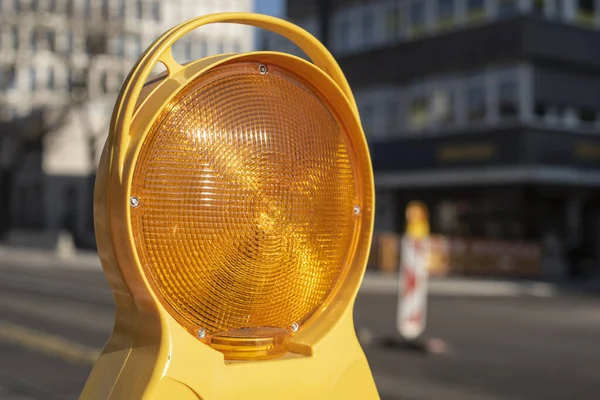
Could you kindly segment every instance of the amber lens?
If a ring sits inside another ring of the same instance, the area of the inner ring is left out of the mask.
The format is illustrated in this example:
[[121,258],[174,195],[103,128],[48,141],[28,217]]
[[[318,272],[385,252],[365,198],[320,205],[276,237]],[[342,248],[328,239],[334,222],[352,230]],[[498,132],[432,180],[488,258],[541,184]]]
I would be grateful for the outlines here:
[[302,323],[321,307],[351,262],[360,223],[354,209],[360,195],[354,172],[354,158],[348,136],[320,93],[309,83],[280,68],[269,66],[266,74],[256,63],[241,63],[217,68],[197,79],[182,90],[158,118],[142,146],[135,168],[131,191],[139,200],[139,205],[131,209],[132,226],[137,252],[146,276],[166,309],[188,330],[204,329],[210,334],[251,327],[288,327],[295,322]]

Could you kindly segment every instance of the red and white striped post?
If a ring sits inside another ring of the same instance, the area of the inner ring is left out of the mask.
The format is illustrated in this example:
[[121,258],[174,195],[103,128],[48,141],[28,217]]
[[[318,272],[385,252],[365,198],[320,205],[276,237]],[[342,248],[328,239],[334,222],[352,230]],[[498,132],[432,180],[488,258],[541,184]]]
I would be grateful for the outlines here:
[[415,341],[423,332],[426,325],[428,288],[428,267],[431,250],[427,212],[425,205],[419,202],[411,202],[407,208],[407,230],[401,241],[400,277],[396,325],[400,335],[407,341]]

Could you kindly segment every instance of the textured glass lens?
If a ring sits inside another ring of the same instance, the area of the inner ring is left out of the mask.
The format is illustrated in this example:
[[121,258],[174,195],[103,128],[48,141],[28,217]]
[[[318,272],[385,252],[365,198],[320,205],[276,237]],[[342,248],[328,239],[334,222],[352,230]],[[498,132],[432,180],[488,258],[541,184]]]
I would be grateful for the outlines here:
[[157,119],[142,147],[135,167],[131,195],[139,198],[139,205],[131,208],[132,226],[137,253],[145,273],[163,305],[188,330],[205,329],[208,334],[250,327],[288,327],[295,322],[302,323],[322,305],[349,264],[360,224],[353,207],[359,202],[354,173],[354,160],[346,133],[322,97],[312,85],[277,67],[269,66],[266,74],[256,63],[243,63],[215,68],[183,89]]

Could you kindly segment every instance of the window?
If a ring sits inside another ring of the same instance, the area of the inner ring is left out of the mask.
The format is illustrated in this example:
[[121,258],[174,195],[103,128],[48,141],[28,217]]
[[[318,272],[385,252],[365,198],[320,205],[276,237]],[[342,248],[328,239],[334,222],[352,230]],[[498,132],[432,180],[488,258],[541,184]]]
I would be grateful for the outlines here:
[[423,129],[428,123],[428,99],[424,94],[413,97],[410,103],[409,118],[409,125],[411,129]]
[[534,0],[532,1],[532,5],[533,11],[532,9],[533,14],[537,15],[542,16],[545,14],[545,0]]
[[30,46],[33,51],[37,50],[37,31],[34,29],[33,29],[30,36]]
[[594,19],[595,11],[595,0],[577,0],[577,15],[579,20],[584,23],[593,23]]
[[362,109],[361,116],[362,121],[366,134],[369,136],[373,134],[374,116],[374,108],[372,104],[365,104]]
[[13,48],[14,50],[18,50],[20,43],[19,29],[17,26],[13,26],[12,29]]
[[143,4],[141,0],[137,0],[135,4],[135,14],[136,18],[141,20],[143,16]]
[[224,46],[222,41],[220,40],[218,41],[217,42],[217,54],[222,54],[224,51]]
[[486,116],[487,109],[486,104],[485,92],[485,88],[483,84],[472,84],[467,91],[467,115],[468,121],[473,122],[479,122],[484,120]]
[[206,40],[201,40],[200,43],[200,57],[206,57],[208,54],[208,44]]
[[53,90],[55,87],[55,76],[54,69],[50,68],[48,72],[48,80],[47,85],[48,89]]
[[122,20],[123,19],[125,18],[126,10],[126,4],[125,0],[120,0],[119,5],[119,16]]
[[351,26],[350,21],[346,20],[343,20],[340,25],[340,48],[343,50],[347,50],[350,46],[350,42]]
[[55,33],[53,30],[49,29],[45,31],[46,35],[46,40],[47,48],[53,51],[55,48]]
[[518,116],[519,110],[518,103],[519,105],[518,86],[517,81],[512,80],[506,81],[500,83],[498,92],[499,100],[499,112],[500,118],[513,118]]
[[432,118],[437,124],[444,125],[450,124],[454,122],[454,92],[447,89],[437,89],[433,91],[431,99],[431,106]]
[[437,5],[438,3],[438,17],[440,26],[447,26],[453,24],[454,16],[454,0],[438,0]]
[[68,16],[72,16],[73,15],[74,7],[74,0],[67,0],[66,3],[66,12]]
[[547,108],[546,104],[538,100],[535,104],[534,109],[534,113],[536,117],[544,119],[547,114]]
[[595,123],[597,119],[597,115],[596,110],[589,108],[583,108],[578,111],[578,116],[580,121],[586,123]]
[[142,48],[141,37],[139,36],[132,36],[133,54],[133,58],[136,58],[140,56],[142,52]]
[[11,89],[15,87],[15,71],[14,67],[4,66],[5,67],[0,67],[0,89],[5,89],[7,88]]
[[116,55],[120,56],[124,56],[125,51],[124,48],[124,37],[121,35],[117,35],[115,39],[115,51]]
[[109,89],[108,88],[108,80],[107,73],[108,72],[105,71],[101,72],[100,81],[100,89],[102,92],[103,93],[108,93]]
[[389,38],[395,38],[399,36],[401,31],[402,17],[400,5],[398,3],[394,3],[392,7],[388,11],[386,18],[386,36]]
[[91,14],[91,0],[84,0],[84,17],[86,18],[90,18]]
[[555,0],[555,13],[558,18],[562,17],[565,9],[564,0]]
[[422,30],[425,25],[425,2],[421,0],[418,0],[411,3],[410,8],[410,20],[413,31],[418,30]]
[[156,21],[160,21],[161,13],[160,6],[160,2],[158,1],[154,1],[152,4],[152,15],[154,20]]
[[32,66],[29,68],[30,84],[31,91],[35,91],[36,89],[36,79],[37,81],[36,71],[35,67]]
[[21,0],[13,0],[13,10],[16,12],[20,12],[21,8]]
[[67,32],[67,51],[69,52],[73,52],[74,50],[74,36],[73,31],[69,30]]
[[107,0],[102,0],[101,10],[102,12],[102,16],[104,19],[108,19],[109,17],[109,1]]
[[485,15],[485,4],[484,0],[467,0],[467,15],[468,19],[473,20],[482,19]]
[[518,0],[498,0],[498,16],[499,18],[512,16],[518,13],[519,12],[518,5]]
[[374,37],[374,15],[370,12],[366,12],[362,15],[361,22],[361,36],[364,42],[368,43],[372,41]]
[[386,133],[398,131],[398,103],[396,99],[388,99],[385,104],[385,127]]
[[38,0],[31,0],[30,6],[32,11],[38,11],[39,7],[39,3]]
[[73,90],[74,86],[74,74],[72,70],[73,69],[68,69],[67,74],[67,82],[68,90],[71,91]]
[[56,10],[56,0],[48,0],[48,10],[51,12],[55,12]]
[[7,88],[12,89],[14,89],[17,85],[17,73],[14,68],[15,67],[11,67],[7,73]]

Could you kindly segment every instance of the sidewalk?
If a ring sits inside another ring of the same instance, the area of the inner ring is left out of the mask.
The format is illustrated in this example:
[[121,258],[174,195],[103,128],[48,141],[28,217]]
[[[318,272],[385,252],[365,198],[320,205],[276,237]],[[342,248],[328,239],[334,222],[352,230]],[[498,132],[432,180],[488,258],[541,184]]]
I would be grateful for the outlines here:
[[58,254],[54,252],[34,249],[22,248],[17,248],[5,246],[0,246],[0,267],[7,266],[12,266],[28,268],[56,268],[73,269],[96,270],[101,271],[101,266],[98,254],[94,251],[80,251],[68,257],[62,257]]
[[[436,296],[508,297],[526,296],[541,297],[554,297],[562,292],[581,293],[600,295],[600,279],[577,282],[566,282],[561,284],[538,281],[527,281],[510,279],[488,278],[454,277],[434,277],[429,280],[429,294]],[[97,253],[93,251],[80,251],[71,256],[61,257],[55,253],[48,251],[0,246],[0,267],[73,269],[102,271],[101,265]],[[398,290],[398,274],[386,274],[373,271],[367,271],[360,289],[362,293],[375,294],[396,294]]]
[[[559,291],[556,285],[550,283],[534,281],[519,281],[502,279],[486,278],[451,277],[436,277],[430,279],[428,285],[430,294],[440,296],[463,296],[486,297],[512,297],[519,296],[552,297],[556,295]],[[398,292],[398,274],[385,274],[369,271],[365,274],[361,288],[361,292],[366,293],[372,293],[389,294]]]

